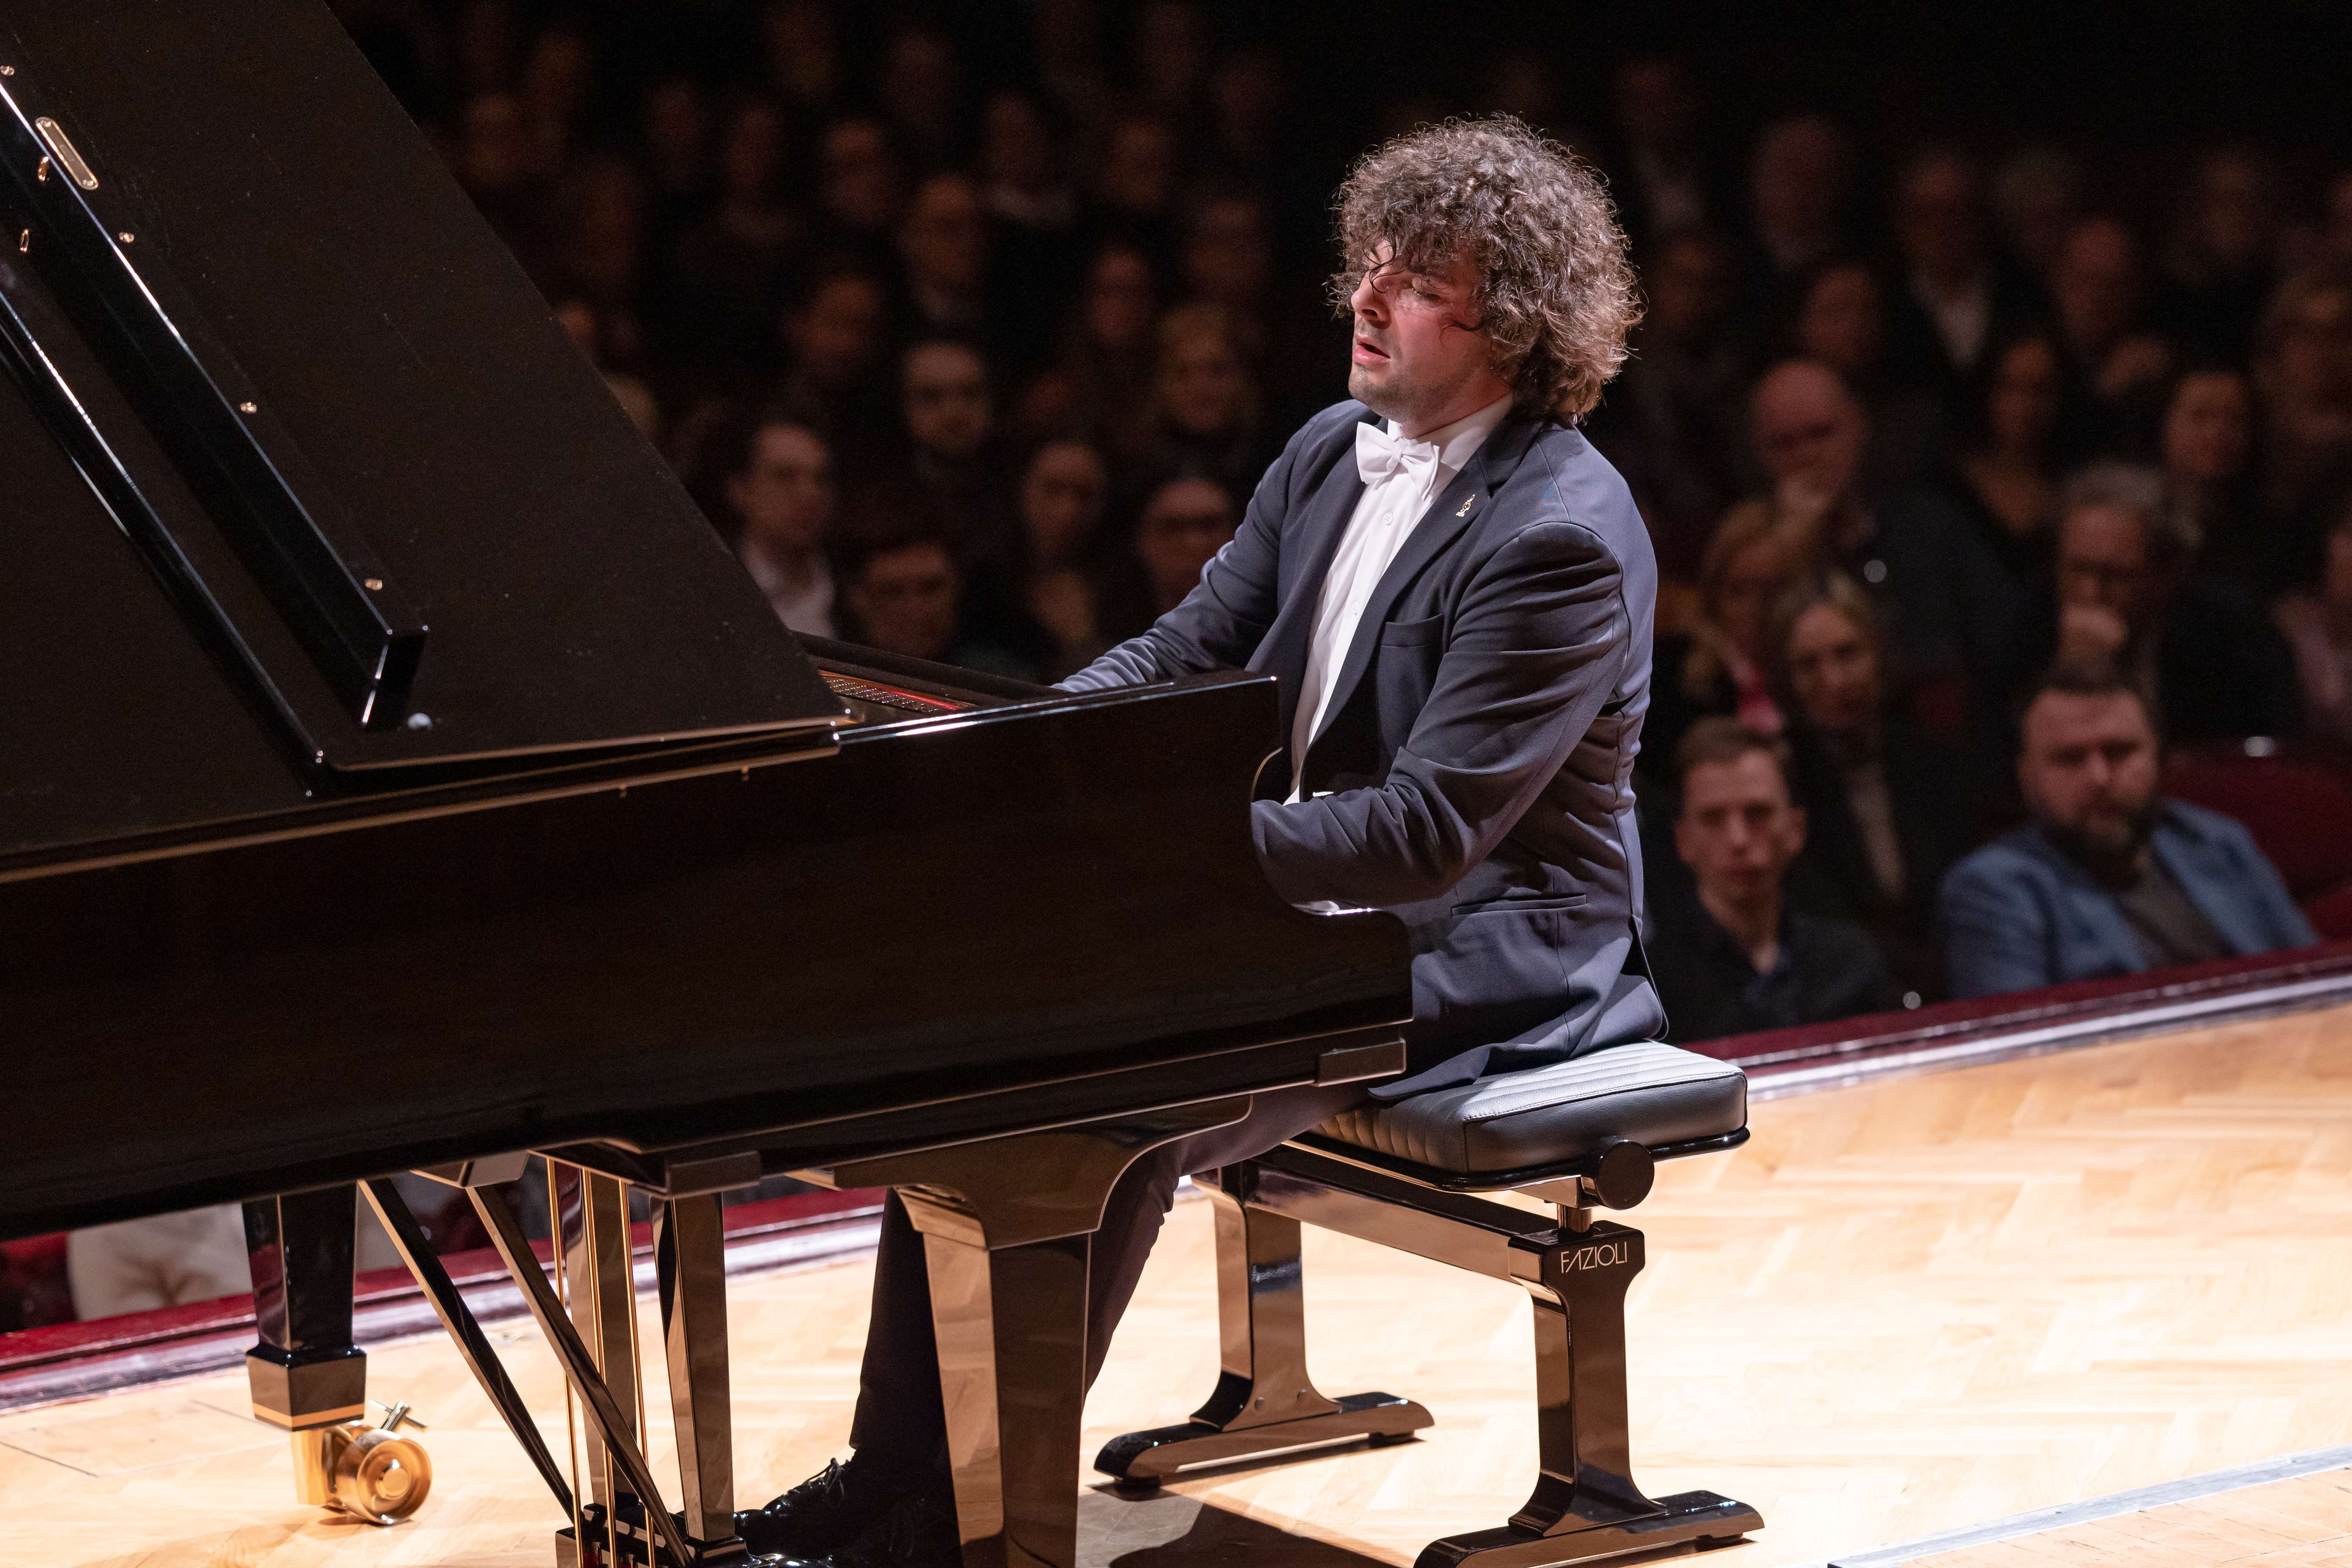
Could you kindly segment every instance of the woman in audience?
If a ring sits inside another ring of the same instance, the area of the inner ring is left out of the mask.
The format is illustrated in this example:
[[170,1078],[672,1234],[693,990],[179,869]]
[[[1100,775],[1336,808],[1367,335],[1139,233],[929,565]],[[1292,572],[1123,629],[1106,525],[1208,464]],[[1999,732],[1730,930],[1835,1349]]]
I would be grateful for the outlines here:
[[1661,783],[1682,736],[1697,718],[1711,714],[1731,715],[1759,733],[1778,734],[1783,717],[1767,685],[1765,646],[1767,611],[1779,594],[1813,562],[1818,545],[1811,529],[1781,520],[1766,501],[1748,501],[1726,513],[1701,561],[1696,614],[1688,632],[1658,636],[1654,653],[1651,709],[1644,725],[1641,752],[1654,763]]
[[1871,600],[1859,584],[1834,572],[1808,575],[1783,591],[1769,611],[1767,637],[1773,692],[1789,721],[1790,793],[1807,814],[1807,839],[1790,890],[1800,902],[1861,925],[1885,947],[1904,989],[1932,998],[1940,987],[1928,926],[1943,872],[1971,847],[1963,793],[1967,773],[1964,755],[1887,701],[1882,642]]
[[2253,408],[2251,390],[2243,374],[2227,368],[2200,368],[2180,375],[2168,395],[2159,432],[2160,455],[2174,525],[2188,542],[2199,569],[2229,576],[2261,594],[2274,593],[2297,575],[2284,549],[2284,541],[2265,527],[2254,510],[2250,483]]
[[1017,500],[1020,526],[1013,578],[1002,593],[1009,620],[1007,641],[1054,679],[1083,667],[1110,645],[1104,604],[1101,528],[1109,489],[1108,468],[1102,455],[1085,440],[1062,437],[1038,446],[1022,468]]
[[2035,581],[2050,562],[2058,487],[2054,448],[2062,405],[2062,368],[2055,348],[2045,336],[2032,335],[2016,339],[1990,355],[1990,376],[1979,408],[1980,426],[1973,444],[1957,463],[1956,497],[1979,525],[1985,546],[2017,584]]
[[2323,565],[2315,584],[2284,597],[2276,609],[2277,619],[2294,649],[2304,700],[2305,720],[2313,735],[2340,748],[2352,749],[2352,496],[2347,497],[2325,539]]

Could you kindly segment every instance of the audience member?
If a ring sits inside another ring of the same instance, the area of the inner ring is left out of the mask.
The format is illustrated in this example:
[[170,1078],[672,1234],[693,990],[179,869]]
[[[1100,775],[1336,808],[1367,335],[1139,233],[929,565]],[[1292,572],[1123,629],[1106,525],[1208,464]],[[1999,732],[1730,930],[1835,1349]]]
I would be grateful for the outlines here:
[[1053,330],[1076,287],[1083,255],[1076,194],[1066,170],[1055,128],[1044,103],[1024,92],[999,89],[989,97],[983,116],[980,166],[983,204],[991,231],[989,249],[999,272],[993,291],[1001,322],[995,337],[1011,351],[1008,368],[1032,366],[1050,357]]
[[2000,163],[1992,182],[1993,209],[2000,240],[2011,259],[2029,277],[2044,282],[2054,274],[2067,237],[2082,215],[2081,200],[2084,176],[2080,162],[2064,148],[2047,142],[2021,147]]
[[890,236],[898,225],[904,198],[901,173],[886,128],[879,120],[860,116],[836,121],[824,128],[820,141],[819,238],[822,248],[878,272],[888,259]]
[[2339,504],[2332,527],[2325,537],[2321,569],[2314,586],[2287,595],[2276,607],[2276,617],[2294,651],[2306,723],[2313,734],[2340,749],[2352,750],[2352,504]]
[[943,538],[963,566],[1003,561],[1010,543],[1003,512],[1003,471],[994,439],[993,392],[986,361],[971,345],[953,338],[933,338],[915,343],[901,361],[901,410],[909,447],[906,466],[887,482],[922,496],[925,513],[937,519]]
[[735,547],[743,564],[781,620],[793,631],[826,637],[836,637],[835,582],[825,555],[836,498],[831,456],[820,434],[797,420],[772,416],[760,422],[751,432],[741,466],[727,479],[727,499],[740,525]]
[[1834,573],[1811,575],[1784,593],[1771,609],[1769,639],[1775,691],[1789,719],[1790,788],[1808,824],[1802,863],[1809,877],[1803,902],[1857,922],[1881,945],[1906,989],[1924,997],[1940,994],[1939,972],[1929,940],[1935,893],[1947,869],[1974,844],[1966,754],[1946,740],[1928,731],[1887,703],[1879,635],[1869,596],[1851,578]]
[[2062,458],[2073,463],[2111,455],[2143,456],[2151,445],[2157,400],[2173,362],[2171,345],[2144,327],[2145,290],[2139,247],[2128,229],[2112,218],[2094,217],[2076,223],[2059,252],[2049,283],[2066,384],[2066,405],[2060,434]]
[[990,329],[988,228],[980,189],[971,180],[960,174],[940,174],[926,178],[917,188],[899,224],[897,243],[903,289],[900,315],[912,336],[956,334],[975,342],[982,341]]
[[1805,115],[1773,122],[1759,134],[1750,167],[1748,195],[1758,286],[1768,303],[1787,299],[1798,282],[1821,264],[1850,250],[1849,201],[1853,178],[1853,150],[1843,132],[1823,116]]
[[1990,374],[1979,405],[1978,427],[1956,463],[1958,500],[1978,525],[1977,536],[2015,587],[2021,591],[2047,572],[2051,557],[2059,482],[2054,449],[2062,406],[2061,364],[2056,351],[2047,337],[2035,334],[2019,338],[1990,353]]
[[1150,448],[1157,425],[1155,397],[1157,291],[1150,260],[1140,248],[1115,240],[1098,251],[1088,265],[1081,295],[1068,320],[1059,357],[1024,394],[1020,416],[1024,432],[1035,435],[1079,425],[1090,430],[1112,456],[1128,464],[1141,460]]
[[658,441],[663,432],[659,403],[646,384],[636,376],[611,368],[612,335],[606,314],[584,300],[572,299],[561,301],[553,308],[557,321],[603,376],[614,396],[643,435]]
[[1217,306],[1202,304],[1179,307],[1165,315],[1159,329],[1156,394],[1157,428],[1149,458],[1162,471],[1186,471],[1208,476],[1234,495],[1247,495],[1275,454],[1265,446],[1260,399],[1227,317]]
[[2018,778],[2032,821],[1965,858],[1947,877],[1938,904],[1941,946],[1954,994],[1971,997],[2310,944],[2315,934],[2245,828],[2227,817],[2158,795],[2158,731],[2138,690],[2114,674],[2061,669],[2036,684],[2021,713]]
[[2251,389],[2244,376],[2234,369],[2194,369],[2178,378],[2167,400],[2159,434],[2159,456],[2173,528],[2192,553],[2197,568],[2234,579],[2253,592],[2266,595],[2287,586],[2299,563],[2284,559],[2284,543],[2255,511],[2251,482],[2252,406]]
[[1720,242],[1701,231],[1685,231],[1660,240],[1644,279],[1650,301],[1633,354],[1594,418],[1589,433],[1627,479],[1643,510],[1664,577],[1681,584],[1693,581],[1714,527],[1742,489],[1742,401],[1746,367],[1727,330],[1734,303],[1730,260]]
[[1937,475],[1945,463],[1948,442],[1945,415],[1933,388],[1900,382],[1887,370],[1885,302],[1877,275],[1860,262],[1840,261],[1822,267],[1802,288],[1790,343],[1797,358],[1814,362],[1833,371],[1860,402],[1869,418],[1870,443],[1865,466],[1872,481],[1883,487],[1911,488]]
[[1932,490],[1876,486],[1865,479],[1864,462],[1871,425],[1862,405],[1832,370],[1807,361],[1790,361],[1767,373],[1752,395],[1751,417],[1755,447],[1774,486],[1770,505],[1778,518],[1813,535],[1820,553],[1866,585],[1885,626],[1897,697],[1946,732],[1958,732],[1965,688],[1999,665],[2013,609],[2011,589],[1957,507]]
[[1904,169],[1895,192],[1895,229],[1904,274],[1889,325],[1889,376],[1896,384],[1926,390],[1950,417],[1964,412],[1989,350],[2011,335],[2037,311],[2032,293],[1998,271],[1987,224],[1981,176],[1973,160],[1944,147],[1921,153]]
[[1622,216],[1637,256],[1648,262],[1661,254],[1664,244],[1678,237],[1724,228],[1733,214],[1702,142],[1702,100],[1685,67],[1668,56],[1642,55],[1628,60],[1615,74],[1614,105],[1619,143],[1613,162]]
[[1675,840],[1695,884],[1691,896],[1654,901],[1654,930],[1645,939],[1646,953],[1669,1019],[1668,1039],[1683,1043],[1763,1029],[1816,1023],[1894,1008],[1899,1000],[1885,958],[1865,932],[1849,921],[1801,911],[1784,897],[1785,874],[1806,841],[1806,812],[1791,802],[1780,742],[1731,719],[1714,715],[1696,723],[1676,750],[1679,806]]
[[790,353],[790,368],[773,401],[825,436],[839,466],[860,475],[881,464],[888,432],[897,428],[898,395],[889,384],[886,353],[887,300],[883,287],[870,273],[837,268],[818,274],[782,312],[783,335]]
[[[1651,705],[1642,737],[1642,753],[1663,763],[1671,762],[1684,734],[1704,715],[1732,717],[1758,733],[1779,734],[1784,719],[1769,690],[1765,644],[1769,607],[1815,558],[1815,542],[1810,530],[1785,521],[1763,502],[1748,502],[1736,508],[1723,519],[1701,563],[1694,607],[1683,616],[1684,629],[1657,634],[1653,658]],[[1651,782],[1664,785],[1670,781],[1661,773]]]
[[962,598],[964,574],[949,545],[932,534],[901,524],[878,531],[853,550],[842,574],[842,598],[849,617],[848,632],[856,640],[893,655],[949,664],[1021,679],[1035,680],[1040,672],[1010,652],[967,632]]
[[1237,520],[1234,499],[1221,484],[1205,478],[1174,478],[1155,488],[1146,500],[1137,523],[1133,552],[1141,568],[1140,595],[1124,623],[1113,627],[1116,641],[1136,634],[1181,602],[1199,584],[1209,561],[1234,536]]
[[2352,458],[2352,274],[2312,273],[2286,279],[2270,300],[2262,319],[2254,375],[2264,404],[2260,481],[2262,507],[2273,518],[2300,520]]
[[2215,149],[2200,158],[2186,191],[2177,226],[2161,257],[2165,288],[2158,308],[2169,335],[2188,352],[2219,363],[2243,364],[2249,358],[2260,313],[2276,281],[2275,266],[2281,225],[2271,169],[2251,146],[2232,145]]
[[1101,562],[1101,529],[1109,489],[1108,468],[1100,453],[1082,440],[1064,438],[1046,441],[1034,451],[1022,474],[1018,501],[1021,523],[1017,575],[1010,595],[1014,615],[1024,623],[1017,651],[1030,656],[1049,679],[1056,679],[1085,665],[1111,645]]
[[775,374],[779,363],[772,326],[783,278],[804,235],[805,219],[782,198],[781,184],[785,160],[782,117],[772,102],[747,98],[731,108],[720,133],[717,200],[710,215],[681,233],[667,261],[662,318],[667,340],[707,377],[723,384],[753,381]]
[[2062,499],[2053,576],[2027,604],[2011,655],[2010,693],[2022,692],[2053,664],[2111,671],[2140,693],[2173,740],[2183,742],[2252,735],[2292,735],[2301,725],[2293,656],[2251,595],[2228,580],[2195,571],[2189,545],[2167,506],[2162,476],[2152,468],[2107,462],[2086,468],[2069,479]]

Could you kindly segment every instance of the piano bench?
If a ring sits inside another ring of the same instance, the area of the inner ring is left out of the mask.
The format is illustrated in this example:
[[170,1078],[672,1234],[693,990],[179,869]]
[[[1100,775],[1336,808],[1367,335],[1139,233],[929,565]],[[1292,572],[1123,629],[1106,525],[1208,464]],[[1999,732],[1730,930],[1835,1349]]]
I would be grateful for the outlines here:
[[[1214,1202],[1223,1370],[1215,1392],[1187,1424],[1114,1438],[1095,1465],[1130,1488],[1149,1489],[1189,1468],[1255,1459],[1360,1439],[1396,1442],[1433,1423],[1422,1405],[1382,1392],[1328,1398],[1314,1387],[1306,1369],[1299,1242],[1302,1221],[1521,1285],[1534,1301],[1539,1474],[1530,1500],[1503,1527],[1441,1539],[1423,1550],[1416,1568],[1550,1568],[1635,1552],[1646,1555],[1728,1544],[1763,1522],[1752,1508],[1705,1491],[1649,1499],[1632,1479],[1624,1362],[1624,1294],[1644,1263],[1642,1232],[1593,1217],[1595,1208],[1631,1209],[1650,1194],[1656,1161],[1735,1148],[1747,1140],[1745,1076],[1737,1067],[1661,1043],[1639,1041],[1573,1060],[1352,1110],[1259,1157],[1195,1177]],[[1478,1194],[1508,1190],[1551,1204],[1549,1216]]]

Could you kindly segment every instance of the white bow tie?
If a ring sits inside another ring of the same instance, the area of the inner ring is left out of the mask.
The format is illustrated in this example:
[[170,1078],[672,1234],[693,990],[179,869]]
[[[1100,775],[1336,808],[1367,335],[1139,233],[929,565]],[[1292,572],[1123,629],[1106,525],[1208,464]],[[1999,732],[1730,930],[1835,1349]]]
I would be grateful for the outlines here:
[[1356,455],[1360,479],[1370,486],[1399,473],[1424,484],[1438,463],[1442,450],[1436,444],[1405,438],[1382,429],[1378,424],[1367,422],[1357,425]]

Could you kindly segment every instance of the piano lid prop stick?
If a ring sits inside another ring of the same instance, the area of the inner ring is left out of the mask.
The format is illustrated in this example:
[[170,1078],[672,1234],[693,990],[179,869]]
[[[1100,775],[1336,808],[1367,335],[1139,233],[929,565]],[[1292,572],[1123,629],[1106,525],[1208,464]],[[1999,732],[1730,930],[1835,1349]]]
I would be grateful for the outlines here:
[[608,1452],[643,1503],[648,1525],[658,1531],[681,1565],[697,1560],[678,1524],[661,1500],[662,1495],[589,1351],[572,1324],[504,1194],[504,1186],[466,1188],[493,1243],[572,1384],[578,1389],[583,1404]]
[[567,1513],[575,1512],[574,1494],[557,1468],[528,1410],[472,1312],[438,1258],[399,1190],[388,1178],[374,1178],[360,1184],[394,1246],[485,1393]]

